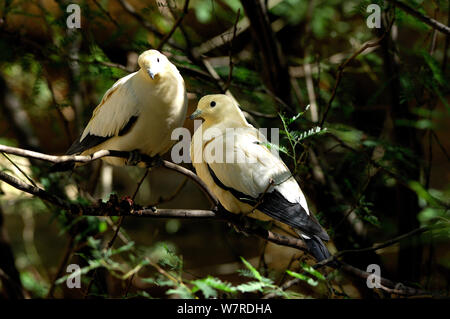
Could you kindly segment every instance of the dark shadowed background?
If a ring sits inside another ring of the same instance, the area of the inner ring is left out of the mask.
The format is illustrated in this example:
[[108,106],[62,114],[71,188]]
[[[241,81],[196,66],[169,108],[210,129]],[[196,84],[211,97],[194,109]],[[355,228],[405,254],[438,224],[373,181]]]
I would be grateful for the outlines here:
[[[178,68],[187,85],[190,115],[203,95],[228,91],[236,98],[253,126],[280,129],[281,155],[302,187],[311,208],[330,235],[330,252],[369,247],[424,226],[433,228],[417,236],[412,236],[374,252],[344,255],[342,260],[365,271],[370,263],[379,265],[383,277],[448,297],[450,260],[449,245],[449,146],[449,32],[431,25],[429,19],[449,25],[449,1],[401,0],[415,15],[394,1],[326,0],[221,1],[191,0],[185,12],[183,0],[0,1],[0,143],[60,156],[80,133],[105,91],[118,79],[136,70],[138,54],[151,48],[160,49]],[[300,273],[315,262],[297,249],[277,245],[237,231],[233,226],[221,221],[126,217],[112,249],[123,249],[110,257],[103,249],[113,234],[119,217],[76,217],[0,181],[0,293],[3,298],[30,297],[80,298],[109,297],[219,297],[258,298],[275,291],[292,277],[285,269]],[[0,170],[29,183],[27,176],[45,190],[73,202],[89,204],[114,194],[131,197],[146,170],[136,167],[111,167],[98,161],[79,167],[72,173],[48,173],[49,163],[0,153]],[[192,181],[163,167],[150,170],[134,201],[142,206],[155,205],[160,208],[210,209],[209,201]],[[325,279],[311,271],[283,297],[345,298],[386,298],[399,296],[382,289],[368,289],[365,280],[327,267]],[[87,271],[81,276],[81,289],[67,289],[64,278],[67,264],[78,264]],[[77,2],[81,11],[81,28],[67,29],[68,4]],[[366,21],[373,21],[366,7],[375,3],[380,9],[380,28],[369,28]],[[316,134],[300,134],[318,126],[323,130]],[[243,263],[241,257],[250,263],[264,280]],[[184,125],[193,132],[193,122],[187,119]],[[310,104],[308,111],[295,119]],[[191,170],[193,165],[181,164]]]

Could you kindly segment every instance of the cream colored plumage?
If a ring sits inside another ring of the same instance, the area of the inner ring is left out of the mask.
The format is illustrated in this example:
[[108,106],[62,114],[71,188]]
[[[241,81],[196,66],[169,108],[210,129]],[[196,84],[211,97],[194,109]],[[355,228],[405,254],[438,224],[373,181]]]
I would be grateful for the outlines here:
[[[184,81],[176,67],[162,54],[155,50],[149,50],[142,53],[139,57],[138,62],[140,70],[118,80],[104,95],[100,103],[95,109],[91,118],[80,137],[68,150],[66,154],[79,154],[86,155],[91,154],[101,149],[127,151],[137,151],[150,156],[161,155],[168,151],[175,141],[171,140],[172,130],[183,125],[186,116],[187,106],[187,98]],[[126,160],[107,156],[104,160],[115,165],[123,165]]]
[[265,141],[256,129],[246,121],[244,116],[238,107],[231,98],[225,95],[209,95],[200,99],[196,111],[191,115],[191,119],[200,117],[206,120],[194,134],[191,144],[191,159],[198,176],[203,180],[227,210],[234,213],[247,213],[254,211],[251,216],[260,219],[271,219],[293,228],[304,239],[314,256],[319,260],[326,258],[330,254],[320,239],[329,240],[328,235],[315,218],[309,211],[305,197],[296,181],[287,167],[279,157],[273,154],[265,145]]

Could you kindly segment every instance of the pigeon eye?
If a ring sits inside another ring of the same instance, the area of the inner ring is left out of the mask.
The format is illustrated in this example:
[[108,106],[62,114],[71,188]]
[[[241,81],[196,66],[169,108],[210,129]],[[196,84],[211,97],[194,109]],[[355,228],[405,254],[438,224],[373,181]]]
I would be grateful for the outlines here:
[[157,62],[160,62],[159,58],[157,58]]
[[216,102],[214,101],[213,100],[210,104],[211,108],[212,107],[216,106]]

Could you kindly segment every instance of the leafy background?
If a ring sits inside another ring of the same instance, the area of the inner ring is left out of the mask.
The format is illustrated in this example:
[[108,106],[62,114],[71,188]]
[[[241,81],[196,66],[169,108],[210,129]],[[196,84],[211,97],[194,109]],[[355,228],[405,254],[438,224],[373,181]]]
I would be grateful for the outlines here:
[[[368,247],[425,225],[438,228],[375,252],[347,255],[344,260],[362,269],[373,263],[380,264],[383,276],[420,288],[448,295],[450,261],[448,216],[449,200],[449,76],[448,49],[449,37],[384,1],[295,0],[267,1],[267,16],[282,63],[269,65],[258,43],[265,35],[260,25],[247,26],[252,13],[237,0],[226,1],[192,0],[182,22],[162,49],[177,66],[185,80],[189,94],[189,112],[193,111],[199,98],[206,94],[222,92],[227,85],[255,126],[281,129],[280,152],[307,196],[309,204],[332,238],[329,247],[332,252]],[[74,217],[40,200],[0,183],[1,269],[21,283],[25,297],[88,298],[100,297],[187,298],[254,298],[270,294],[285,298],[386,298],[394,295],[367,287],[365,281],[331,269],[319,272],[312,268],[313,261],[292,248],[278,246],[238,232],[227,224],[210,220],[197,220],[125,218],[118,238],[111,249],[105,248],[114,233],[117,217]],[[70,32],[66,26],[68,1],[0,1],[0,28],[0,143],[61,155],[78,135],[105,91],[118,79],[135,70],[139,52],[157,47],[182,13],[182,1],[125,1],[136,10],[137,18],[124,9],[123,1],[107,0],[81,1],[81,28]],[[98,199],[107,200],[112,192],[120,197],[132,195],[144,171],[136,167],[115,168],[97,162],[78,168],[75,173],[49,174],[48,164],[0,154],[0,169],[27,182],[26,175],[43,188],[73,202],[89,204]],[[141,205],[155,205],[162,208],[209,208],[208,201],[192,182],[173,172],[159,168],[150,171],[134,200]],[[422,14],[448,25],[449,1],[402,1]],[[65,265],[73,263],[82,266],[82,289],[67,289]],[[368,29],[366,6],[376,2],[382,9],[382,29]],[[365,43],[382,38],[377,46],[367,49],[346,64],[333,98],[334,88],[344,62]],[[287,291],[281,290],[282,283],[297,277],[301,282]],[[205,68],[203,61],[209,62],[221,79],[222,85]],[[14,296],[3,279],[0,292],[6,298]],[[393,17],[395,21],[389,35],[385,35]],[[233,38],[233,28],[238,16],[237,35]],[[224,34],[204,49],[207,41]],[[192,131],[193,123],[187,119],[185,126]],[[326,112],[327,116],[321,129],[317,129]],[[229,55],[233,62],[231,77]]]

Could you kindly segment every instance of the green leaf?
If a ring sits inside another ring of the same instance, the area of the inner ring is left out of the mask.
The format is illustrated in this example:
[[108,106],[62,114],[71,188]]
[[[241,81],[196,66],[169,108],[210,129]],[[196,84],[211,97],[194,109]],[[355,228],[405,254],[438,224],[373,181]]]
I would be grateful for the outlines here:
[[206,0],[202,0],[195,3],[197,4],[194,7],[197,20],[202,23],[206,23],[210,21],[212,18],[213,9],[211,3]]
[[202,283],[207,285],[215,289],[230,293],[236,292],[236,288],[233,287],[230,283],[221,281],[221,280],[215,277],[209,276],[206,278],[193,281],[191,282],[196,285],[201,282]]
[[444,209],[438,209],[430,207],[426,207],[420,212],[418,216],[418,220],[423,224],[428,224],[438,219],[442,221],[446,221],[448,224],[450,221],[450,212]]
[[217,296],[217,291],[206,283],[204,280],[197,280],[193,282],[195,286],[192,290],[194,293],[199,290],[202,292],[206,299],[211,297],[216,298]]
[[433,77],[440,85],[444,86],[446,83],[445,77],[438,62],[426,51],[421,51],[422,55],[433,75]]
[[302,116],[303,112],[302,112],[300,113],[299,113],[296,115],[292,117],[287,120],[287,124],[291,124],[297,120],[298,118]]
[[40,298],[44,298],[47,293],[47,288],[46,283],[45,285],[43,281],[37,279],[31,272],[25,271],[20,273],[20,278],[21,282],[25,289],[30,292],[36,297]]
[[108,226],[106,222],[103,221],[99,223],[98,231],[101,233],[105,232],[107,230]]
[[182,299],[194,299],[195,297],[191,291],[185,286],[184,285],[180,285],[180,286],[174,289],[170,289],[165,293],[168,295],[177,295]]
[[144,283],[153,284],[163,287],[173,287],[177,284],[175,282],[163,276],[161,276],[157,278],[142,278],[142,280]]
[[240,258],[244,264],[251,272],[254,278],[260,281],[264,278],[263,277],[251,264],[242,257],[240,257]]
[[301,266],[303,270],[307,272],[321,280],[326,280],[326,278],[318,271],[311,266],[305,263],[302,263]]
[[317,126],[305,131],[290,131],[291,136],[293,137],[297,144],[300,141],[315,135],[318,135],[323,134],[327,132],[327,128],[321,128]]
[[287,155],[290,155],[289,152],[286,147],[282,146],[283,145],[278,145],[268,142],[264,143],[261,144],[265,146],[270,150],[275,149],[276,151],[281,152]]
[[373,215],[365,215],[367,216],[363,216],[363,219],[374,226],[380,227],[380,222],[377,216]]
[[250,282],[238,285],[236,288],[238,290],[244,293],[249,292],[254,292],[258,291],[263,292],[263,288],[266,286],[265,283],[256,281],[252,281]]
[[437,200],[432,196],[430,194],[419,182],[415,181],[411,181],[408,183],[410,188],[416,192],[419,197],[423,199],[427,202],[432,205],[439,206],[441,206]]
[[136,244],[132,241],[128,243],[127,244],[120,247],[114,250],[111,250],[110,256],[122,253],[123,252],[127,251],[134,247],[134,244]]
[[285,271],[291,276],[295,278],[299,279],[303,281],[306,281],[309,285],[313,286],[317,286],[318,285],[318,281],[314,280],[314,279],[302,274],[288,270]]

